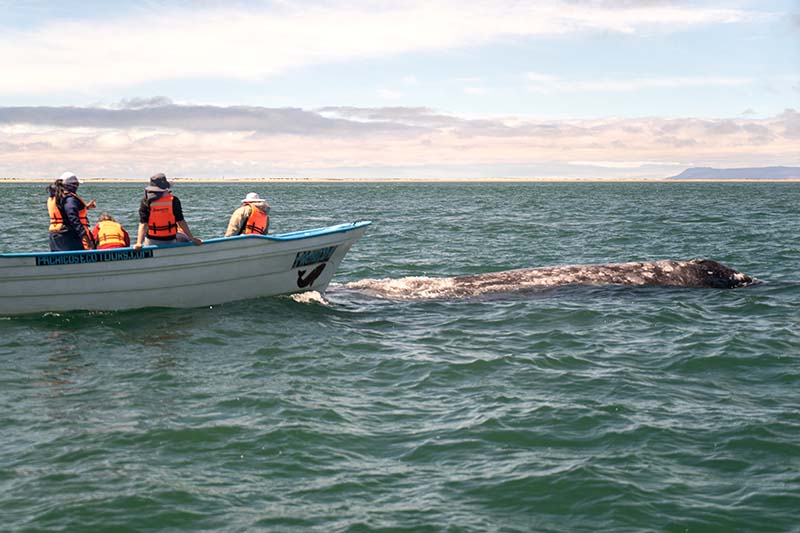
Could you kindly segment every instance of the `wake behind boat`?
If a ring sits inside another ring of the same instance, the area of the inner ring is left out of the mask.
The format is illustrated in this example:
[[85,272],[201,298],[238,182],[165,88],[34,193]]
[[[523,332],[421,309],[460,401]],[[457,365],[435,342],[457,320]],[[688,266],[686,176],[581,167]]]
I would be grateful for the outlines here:
[[124,248],[85,251],[0,254],[0,315],[77,310],[120,310],[153,307],[191,308],[253,298],[307,291],[324,292],[347,251],[362,236],[371,221],[361,221],[303,231],[272,235],[246,235],[206,240],[200,247],[187,243],[140,249]]

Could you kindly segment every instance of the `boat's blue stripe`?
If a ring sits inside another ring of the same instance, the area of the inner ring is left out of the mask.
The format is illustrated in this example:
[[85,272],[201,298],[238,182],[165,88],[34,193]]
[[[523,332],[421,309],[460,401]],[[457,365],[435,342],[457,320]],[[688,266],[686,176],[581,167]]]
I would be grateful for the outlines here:
[[[208,243],[222,242],[239,239],[262,239],[276,241],[287,241],[298,240],[337,233],[345,232],[369,225],[373,222],[370,221],[356,221],[356,222],[306,230],[273,235],[243,235],[228,237],[205,239],[203,244]],[[91,254],[108,252],[110,250],[106,249],[104,250],[87,250],[56,252],[48,252],[4,253],[0,254],[0,257],[25,257],[40,256],[44,254],[61,255],[74,255]],[[142,249],[152,249],[157,248],[161,249],[188,246],[192,246],[192,243],[176,243],[157,247],[153,246],[146,246]],[[115,251],[131,249],[131,247],[114,249]]]

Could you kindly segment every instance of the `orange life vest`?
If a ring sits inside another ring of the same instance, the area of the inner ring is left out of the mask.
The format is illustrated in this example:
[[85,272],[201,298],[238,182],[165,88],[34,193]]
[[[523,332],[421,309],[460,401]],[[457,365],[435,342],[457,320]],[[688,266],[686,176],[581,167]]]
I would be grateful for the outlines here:
[[177,231],[177,226],[173,209],[173,196],[169,193],[165,193],[160,197],[150,202],[150,211],[148,221],[148,229],[147,236],[162,239],[170,239],[175,238]]
[[[50,222],[49,231],[61,231],[65,225],[64,221],[65,217],[60,205],[55,197],[49,197],[47,201],[47,205]],[[80,222],[83,226],[87,235],[91,235],[87,214],[86,204],[77,194],[68,191],[65,194],[74,196],[79,202],[80,208],[78,213]]]
[[125,239],[125,234],[121,225],[117,222],[110,220],[103,220],[98,223],[97,249],[117,248],[126,246]]
[[59,207],[55,196],[50,196],[47,201],[47,206],[50,222],[49,231],[54,232],[62,230],[64,226],[64,217]]
[[254,206],[251,205],[251,213],[246,222],[243,234],[257,234],[264,235],[267,231],[269,219],[268,215],[263,211]]

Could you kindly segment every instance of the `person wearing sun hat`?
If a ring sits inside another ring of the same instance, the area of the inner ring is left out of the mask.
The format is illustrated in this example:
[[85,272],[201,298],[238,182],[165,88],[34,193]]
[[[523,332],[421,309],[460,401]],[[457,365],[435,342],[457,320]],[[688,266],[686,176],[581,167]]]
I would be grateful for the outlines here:
[[171,194],[171,186],[164,173],[158,173],[151,177],[148,185],[145,189],[145,195],[140,204],[139,211],[139,222],[137,238],[134,249],[140,249],[143,244],[157,246],[176,243],[178,228],[195,244],[202,244],[202,240],[194,237],[188,225],[184,219],[181,202],[177,197]]
[[50,221],[49,230],[49,243],[51,251],[64,251],[94,249],[94,244],[88,222],[87,211],[97,206],[94,199],[87,203],[76,194],[81,182],[73,172],[64,172],[53,184],[47,187],[48,194],[47,207]]
[[246,196],[241,202],[241,206],[235,210],[230,218],[229,223],[224,236],[227,237],[244,234],[250,234],[265,235],[268,231],[270,206],[265,199],[261,198],[258,193],[250,192]]

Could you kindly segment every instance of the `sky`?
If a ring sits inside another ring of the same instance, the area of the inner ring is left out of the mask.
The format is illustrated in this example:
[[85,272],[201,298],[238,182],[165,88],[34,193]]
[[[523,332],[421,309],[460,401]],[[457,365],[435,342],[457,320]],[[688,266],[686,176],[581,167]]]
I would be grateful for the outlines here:
[[661,1],[647,0],[339,1],[84,0],[80,1],[0,0],[0,178],[54,178],[67,169],[85,178],[145,178],[157,172],[187,178],[471,179],[476,178],[664,178],[695,166],[723,168],[800,165],[800,0]]

